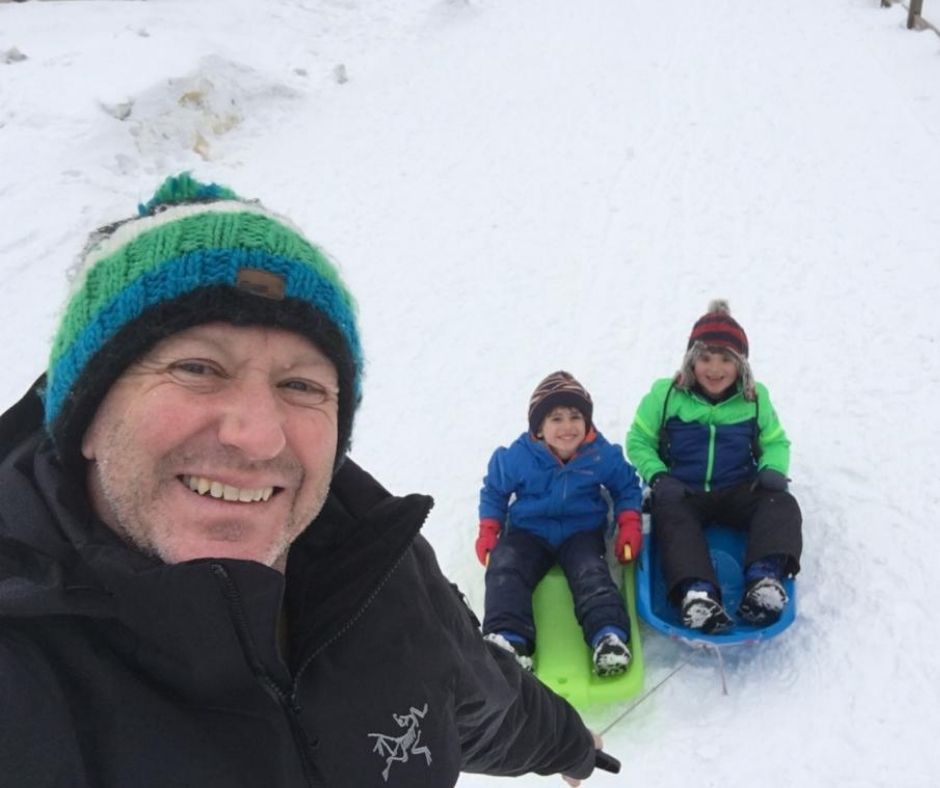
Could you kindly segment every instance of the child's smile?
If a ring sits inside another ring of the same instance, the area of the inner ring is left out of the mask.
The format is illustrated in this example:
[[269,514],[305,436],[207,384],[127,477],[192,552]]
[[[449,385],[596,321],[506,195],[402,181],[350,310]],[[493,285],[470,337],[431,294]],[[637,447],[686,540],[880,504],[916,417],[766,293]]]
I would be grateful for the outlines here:
[[573,457],[586,436],[586,425],[584,417],[578,409],[570,407],[557,407],[548,414],[543,422],[541,430],[541,436],[550,449],[559,459],[566,461]]
[[737,363],[731,355],[719,350],[705,350],[694,363],[693,369],[696,382],[709,397],[718,397],[734,384],[738,376],[738,370]]

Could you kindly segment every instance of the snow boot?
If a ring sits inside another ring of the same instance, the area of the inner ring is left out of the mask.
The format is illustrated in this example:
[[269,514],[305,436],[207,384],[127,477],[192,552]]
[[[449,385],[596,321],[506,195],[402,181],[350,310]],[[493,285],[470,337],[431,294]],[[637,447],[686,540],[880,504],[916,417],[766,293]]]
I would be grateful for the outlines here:
[[734,626],[734,622],[713,594],[708,591],[693,587],[685,593],[681,605],[681,617],[683,625],[691,629],[696,629],[708,634],[716,634],[729,630]]
[[599,639],[593,650],[593,664],[595,673],[600,677],[614,676],[623,673],[627,668],[631,659],[631,653],[626,643],[616,633],[608,633]]
[[743,598],[737,612],[740,617],[752,625],[765,626],[778,620],[788,600],[788,596],[780,580],[774,577],[762,577],[748,584]]
[[507,638],[504,633],[493,632],[484,636],[484,640],[492,643],[513,655],[517,663],[526,671],[532,672],[534,667],[533,654],[533,647],[526,641],[515,637]]

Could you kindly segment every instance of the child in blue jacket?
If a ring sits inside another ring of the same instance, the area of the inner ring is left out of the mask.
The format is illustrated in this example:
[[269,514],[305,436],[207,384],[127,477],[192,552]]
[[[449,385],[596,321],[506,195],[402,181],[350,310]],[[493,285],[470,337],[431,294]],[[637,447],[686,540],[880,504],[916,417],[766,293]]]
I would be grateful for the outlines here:
[[475,553],[486,568],[484,636],[512,653],[523,668],[532,669],[536,639],[531,596],[537,584],[556,562],[563,568],[573,595],[576,617],[592,650],[595,673],[602,677],[624,672],[630,661],[629,640],[630,624],[624,601],[612,579],[605,557],[605,534],[610,505],[603,491],[612,499],[617,526],[615,553],[622,563],[638,555],[643,540],[640,517],[641,495],[637,474],[624,458],[621,447],[610,444],[592,425],[593,404],[588,391],[568,372],[558,371],[546,377],[533,392],[528,411],[529,430],[508,447],[497,448],[490,461],[480,497],[480,524]]

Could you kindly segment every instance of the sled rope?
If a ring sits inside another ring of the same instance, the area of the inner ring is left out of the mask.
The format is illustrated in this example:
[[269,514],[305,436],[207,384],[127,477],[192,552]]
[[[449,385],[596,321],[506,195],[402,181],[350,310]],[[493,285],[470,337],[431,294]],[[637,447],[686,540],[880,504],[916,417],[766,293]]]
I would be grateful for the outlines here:
[[724,667],[724,661],[719,647],[713,644],[705,644],[704,649],[713,651],[717,659],[718,665],[722,688],[722,693],[724,696],[728,696],[728,692],[725,668]]
[[611,730],[648,698],[657,691],[669,680],[690,663],[692,656],[698,652],[713,652],[717,660],[723,695],[729,695],[723,658],[719,647],[710,643],[705,643],[693,647],[689,655],[682,658],[677,665],[673,668],[661,679],[639,697],[610,723],[600,731],[598,735],[603,736]]
[[618,724],[638,706],[654,693],[689,663],[689,659],[685,657],[674,667],[665,676],[633,702],[629,707],[598,733],[602,737]]
[[722,688],[722,695],[729,696],[726,674],[723,657],[721,653],[721,648],[713,643],[684,640],[684,642],[691,647],[693,653],[713,653],[716,659]]

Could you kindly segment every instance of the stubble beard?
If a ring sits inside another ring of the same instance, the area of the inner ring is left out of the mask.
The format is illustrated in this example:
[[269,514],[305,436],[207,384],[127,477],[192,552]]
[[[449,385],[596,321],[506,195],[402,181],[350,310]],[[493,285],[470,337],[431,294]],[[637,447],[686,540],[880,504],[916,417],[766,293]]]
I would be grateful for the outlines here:
[[[157,487],[144,489],[128,469],[135,467],[126,453],[109,441],[115,453],[90,465],[88,482],[90,495],[95,509],[103,521],[122,539],[140,552],[169,564],[197,558],[197,556],[183,558],[176,554],[173,546],[176,542],[171,513],[159,511],[162,486],[182,483],[164,470],[168,467],[176,467],[181,454],[190,460],[194,452],[174,453],[160,461],[152,473]],[[304,469],[296,461],[277,461],[280,473],[295,480],[291,488],[295,490],[285,526],[277,530],[270,545],[263,554],[250,559],[283,571],[290,546],[320,512],[327,498],[331,479],[326,478],[316,484],[310,504],[305,507],[299,498],[305,479]],[[241,542],[249,527],[245,523],[234,520],[211,525],[203,532],[215,542]],[[112,466],[122,469],[115,473],[109,471]]]

